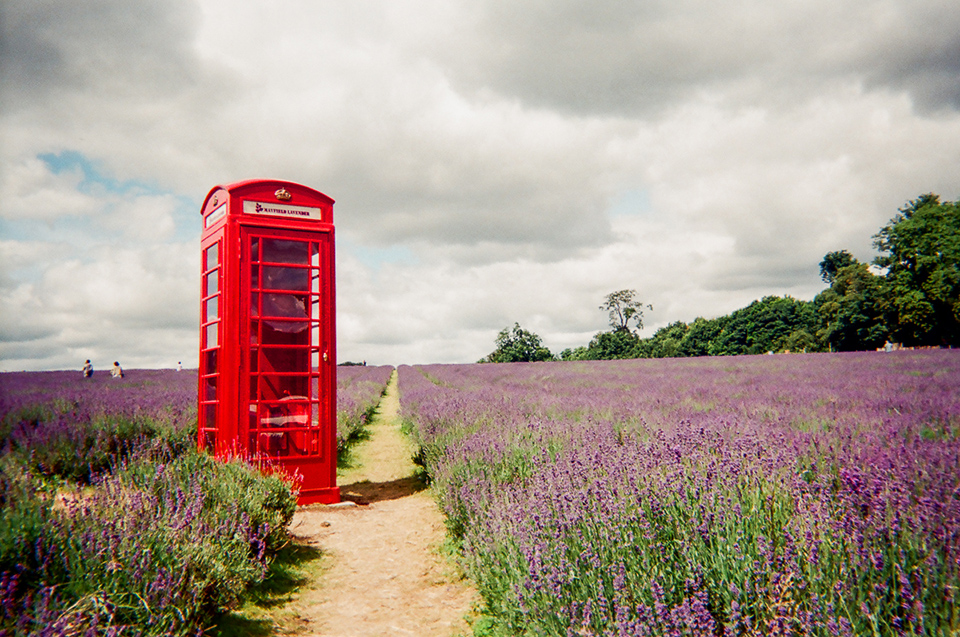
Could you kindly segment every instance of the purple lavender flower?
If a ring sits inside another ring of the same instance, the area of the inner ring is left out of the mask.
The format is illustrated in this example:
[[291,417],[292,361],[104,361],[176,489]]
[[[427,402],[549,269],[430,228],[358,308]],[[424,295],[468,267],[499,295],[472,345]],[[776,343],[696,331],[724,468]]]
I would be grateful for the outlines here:
[[[870,611],[885,631],[922,609],[925,625],[948,626],[957,609],[951,592],[960,582],[960,387],[960,355],[950,350],[885,354],[854,354],[541,364],[405,366],[398,368],[403,415],[415,423],[414,434],[453,532],[462,537],[467,563],[490,608],[500,608],[507,622],[536,632],[614,634],[628,626],[639,634],[694,634],[721,625],[737,634],[790,632],[798,627],[828,635],[872,631],[863,618],[844,614],[876,590],[896,590],[898,598],[878,596]],[[894,563],[921,583],[897,580]]]

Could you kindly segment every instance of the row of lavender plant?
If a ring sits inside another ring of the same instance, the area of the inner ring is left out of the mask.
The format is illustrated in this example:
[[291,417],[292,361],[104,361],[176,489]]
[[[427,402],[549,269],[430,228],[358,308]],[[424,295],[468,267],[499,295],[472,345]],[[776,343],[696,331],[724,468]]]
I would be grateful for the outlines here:
[[342,453],[361,436],[364,427],[373,416],[394,370],[393,366],[376,366],[356,365],[338,367],[337,374],[338,393],[337,398],[337,441],[338,451]]
[[[209,625],[220,611],[236,603],[245,590],[263,578],[270,556],[287,538],[286,528],[296,502],[288,484],[276,478],[266,478],[239,462],[221,463],[195,452],[197,373],[168,370],[129,370],[125,379],[115,379],[103,374],[85,380],[78,371],[0,374],[0,634],[188,634]],[[394,368],[390,367],[341,368],[338,383],[338,439],[344,446],[355,437],[376,407]],[[81,492],[72,483],[93,484]]]
[[296,503],[288,484],[277,478],[268,478],[241,462],[223,463],[193,452],[167,463],[138,458],[122,464],[115,473],[101,477],[93,489],[80,490],[62,486],[54,491],[36,476],[5,460],[0,469],[0,635],[195,635],[208,628],[223,609],[234,606],[249,587],[264,580],[271,555],[282,542]]
[[[112,378],[105,373],[84,379],[79,371],[0,373],[0,417],[12,412],[34,409],[73,412],[89,420],[104,417],[135,419],[147,418],[174,426],[191,421],[196,422],[197,380],[196,371],[153,370],[129,370],[125,378]],[[130,400],[134,394],[137,400]]]
[[[155,444],[158,438],[177,447],[181,452],[194,444],[196,429],[197,381],[196,371],[150,370],[129,370],[125,379],[114,379],[104,373],[85,380],[79,372],[0,373],[0,446],[6,447],[4,453],[18,452],[40,473],[87,481],[142,444]],[[342,452],[358,438],[375,410],[393,371],[391,366],[351,366],[338,368],[337,423],[338,450]]]
[[84,379],[79,372],[0,373],[0,453],[18,455],[34,470],[45,475],[55,475],[74,480],[87,481],[142,445],[162,443],[180,453],[195,444],[196,428],[197,378],[195,372],[178,372],[171,370],[130,370],[126,378],[115,379],[103,374]]
[[953,635],[960,629],[960,351],[913,352],[562,363],[400,367],[401,412],[411,422],[453,534],[461,540],[468,569],[480,589],[496,630],[516,635]]
[[123,380],[101,375],[86,380],[77,372],[0,374],[0,634],[193,634],[215,622],[217,614],[234,604],[250,586],[262,580],[272,555],[287,538],[286,527],[296,505],[289,484],[266,476],[239,462],[221,463],[196,451],[196,373],[131,369]]

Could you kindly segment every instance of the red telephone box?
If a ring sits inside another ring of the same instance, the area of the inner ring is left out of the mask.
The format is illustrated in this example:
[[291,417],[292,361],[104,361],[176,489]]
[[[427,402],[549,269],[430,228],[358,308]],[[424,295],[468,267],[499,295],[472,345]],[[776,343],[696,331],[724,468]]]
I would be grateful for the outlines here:
[[203,216],[198,446],[222,458],[241,456],[268,470],[281,471],[299,483],[299,504],[339,502],[340,496],[336,481],[336,369],[333,199],[303,185],[277,180],[252,180],[212,188],[200,209]]

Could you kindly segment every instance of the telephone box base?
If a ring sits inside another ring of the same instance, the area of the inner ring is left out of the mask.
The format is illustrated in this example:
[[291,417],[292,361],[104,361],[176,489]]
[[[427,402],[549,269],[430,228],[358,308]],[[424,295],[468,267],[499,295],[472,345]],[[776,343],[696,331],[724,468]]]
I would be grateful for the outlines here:
[[341,500],[339,487],[323,487],[325,488],[303,489],[299,492],[297,502],[298,506],[320,503],[321,504],[335,504],[340,502]]

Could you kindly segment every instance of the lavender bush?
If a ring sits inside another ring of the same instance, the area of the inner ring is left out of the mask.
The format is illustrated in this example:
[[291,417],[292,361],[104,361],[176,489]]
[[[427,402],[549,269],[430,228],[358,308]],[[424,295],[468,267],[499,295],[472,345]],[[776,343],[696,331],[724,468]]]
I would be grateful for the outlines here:
[[[79,372],[0,373],[0,454],[15,454],[41,474],[88,482],[91,477],[108,469],[111,464],[144,446],[155,447],[178,454],[195,445],[196,427],[197,380],[196,371],[150,370],[129,370],[125,379],[114,379],[105,373],[84,380]],[[360,437],[363,427],[372,415],[393,371],[391,366],[351,366],[338,368],[337,435],[338,451],[343,452]]]
[[[244,463],[217,461],[196,451],[196,373],[132,370],[123,381],[104,377],[83,380],[78,373],[0,374],[0,414],[2,450],[0,454],[0,634],[89,634],[193,634],[210,625],[221,610],[233,606],[250,586],[262,580],[272,555],[287,539],[287,527],[297,502],[288,484],[277,477],[266,477]],[[64,478],[92,486],[71,486]]]
[[88,482],[97,474],[107,470],[111,464],[145,446],[158,445],[177,454],[193,446],[196,433],[197,378],[195,373],[166,370],[130,370],[125,379],[114,379],[104,374],[84,380],[79,372],[0,373],[0,454],[14,454],[40,474]]
[[0,373],[0,418],[21,410],[37,410],[41,413],[55,412],[76,414],[91,421],[100,418],[124,418],[130,420],[148,418],[172,427],[195,424],[197,396],[197,371],[151,370],[128,370],[125,379],[112,379],[105,372],[84,380],[79,371],[28,372]]
[[[287,527],[297,502],[287,483],[276,477],[266,477],[241,462],[220,462],[195,451],[197,373],[132,369],[122,381],[103,374],[84,380],[78,371],[0,374],[0,634],[171,635],[196,633],[211,625],[220,611],[235,605],[246,590],[263,579],[272,556],[288,541]],[[345,447],[373,412],[392,372],[392,367],[359,367],[340,369],[338,404],[338,439]]]
[[960,351],[485,365],[400,367],[399,374],[403,416],[411,421],[453,535],[460,538],[468,567],[483,595],[496,632],[523,635],[953,635],[960,629],[957,593],[960,582]]
[[338,367],[337,422],[337,445],[339,454],[345,452],[351,444],[361,437],[363,428],[374,414],[394,370],[392,366],[357,366]]
[[[0,629],[15,634],[137,634],[152,635],[193,634],[207,626],[218,611],[235,605],[245,590],[264,577],[270,555],[269,545],[276,528],[285,529],[296,502],[286,482],[263,476],[246,464],[220,462],[193,452],[166,464],[138,459],[101,480],[92,489],[51,492],[36,478],[6,463],[2,480],[14,487],[15,496],[0,507]],[[244,500],[233,497],[237,492],[259,493],[263,506],[250,507]],[[281,503],[271,509],[268,500]]]

